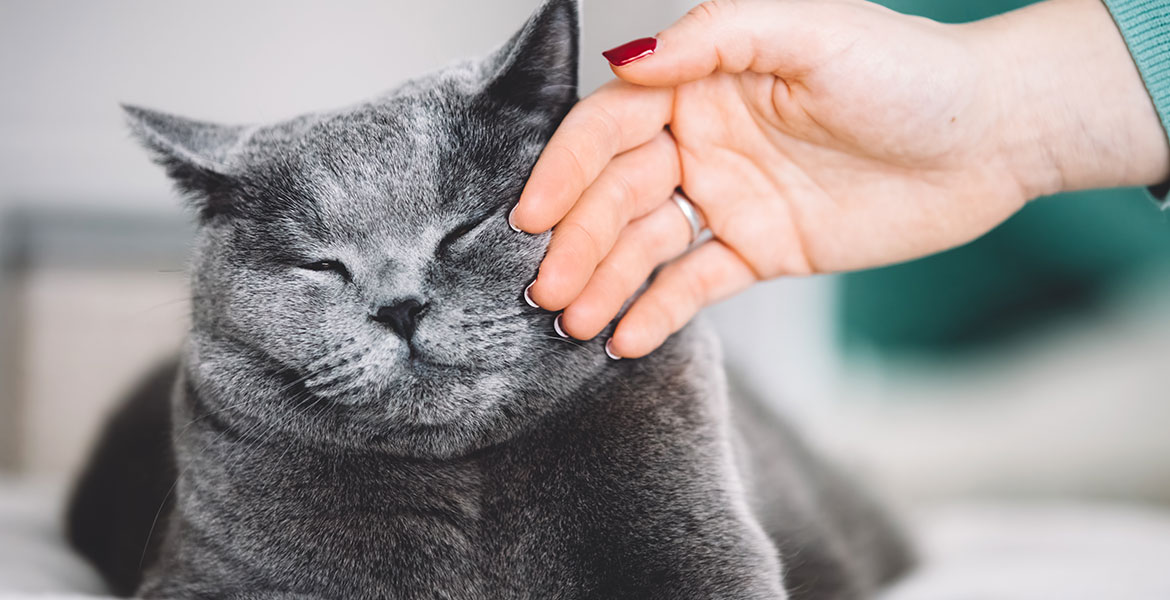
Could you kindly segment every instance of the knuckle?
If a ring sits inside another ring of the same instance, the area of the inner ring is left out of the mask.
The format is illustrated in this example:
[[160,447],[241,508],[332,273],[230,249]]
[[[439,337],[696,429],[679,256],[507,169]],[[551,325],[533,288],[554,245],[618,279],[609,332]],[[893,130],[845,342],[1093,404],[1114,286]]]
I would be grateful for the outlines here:
[[633,294],[645,279],[646,272],[642,264],[633,257],[628,257],[624,254],[614,253],[599,265],[594,276],[598,285],[605,293],[626,298]]
[[706,298],[709,290],[712,289],[712,284],[702,273],[692,270],[683,270],[682,276],[684,289],[689,301],[689,306],[692,311],[696,311],[706,304]]
[[612,203],[613,210],[608,211],[608,216],[614,219],[615,224],[628,221],[637,201],[637,196],[633,185],[625,175],[616,172],[609,175],[606,182],[607,189],[606,194]]
[[657,147],[658,153],[662,157],[666,164],[666,175],[672,183],[677,183],[681,178],[681,164],[678,145],[670,132],[664,130],[657,135],[652,142]]
[[674,252],[671,232],[650,222],[641,223],[638,240],[638,251],[645,261],[653,267],[667,260],[673,256]]
[[598,104],[593,112],[593,117],[596,124],[603,136],[601,139],[613,142],[620,133],[619,120],[604,106]]
[[669,266],[662,275],[671,277],[674,282],[675,293],[680,301],[676,303],[676,311],[681,314],[679,318],[682,322],[676,322],[676,329],[681,327],[685,322],[685,316],[695,312],[704,305],[709,284],[701,272],[694,269],[687,269],[685,263],[675,263]]
[[674,325],[676,318],[672,309],[672,303],[667,302],[660,293],[645,295],[646,303],[645,307],[648,324],[647,334],[656,338],[662,336],[662,332],[672,332],[677,329]]
[[600,171],[600,159],[608,152],[612,155],[620,133],[617,121],[608,110],[597,106],[583,110],[574,115],[571,121],[567,118],[562,128],[570,128],[574,133],[571,144],[568,139],[555,140],[553,145],[563,158],[574,182],[582,189],[589,185]]
[[728,10],[734,6],[736,0],[708,0],[691,9],[687,14],[689,18],[696,22],[704,24],[710,24],[719,22],[721,18],[725,17]]
[[584,131],[592,142],[604,148],[608,148],[615,144],[620,132],[618,119],[614,115],[601,101],[590,104],[584,104],[580,106],[580,111],[575,115],[574,126]]
[[571,145],[562,145],[558,147],[566,165],[571,170],[571,180],[576,182],[580,185],[584,185],[587,180],[587,176],[585,166],[579,153]]
[[598,239],[590,230],[580,223],[575,221],[570,221],[560,226],[565,230],[565,234],[572,235],[576,240],[569,246],[576,249],[577,254],[591,264],[596,264],[601,257],[602,248]]
[[740,71],[752,60],[749,38],[741,35],[731,35],[729,29],[735,28],[742,15],[740,15],[741,4],[740,0],[708,0],[690,10],[687,14],[687,18],[700,28],[711,30],[720,30],[723,34],[723,43],[716,44],[714,50],[719,68]]

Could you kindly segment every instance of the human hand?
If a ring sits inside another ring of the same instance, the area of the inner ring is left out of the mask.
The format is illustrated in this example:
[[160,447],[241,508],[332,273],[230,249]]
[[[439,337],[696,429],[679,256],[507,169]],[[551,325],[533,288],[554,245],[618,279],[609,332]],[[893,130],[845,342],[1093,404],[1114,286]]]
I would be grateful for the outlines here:
[[526,294],[543,308],[563,311],[557,323],[568,335],[585,340],[599,333],[656,268],[686,251],[690,226],[668,196],[679,185],[704,214],[714,238],[666,265],[620,321],[606,349],[620,357],[638,357],[650,352],[702,308],[765,279],[866,268],[919,257],[970,241],[1006,219],[1031,198],[1065,189],[1156,182],[1166,178],[1170,154],[1155,112],[1110,16],[1098,0],[1058,0],[975,24],[955,26],[909,17],[860,0],[706,2],[658,36],[654,53],[613,68],[619,78],[575,106],[545,149],[510,219],[515,227],[535,233],[557,225],[538,276]]

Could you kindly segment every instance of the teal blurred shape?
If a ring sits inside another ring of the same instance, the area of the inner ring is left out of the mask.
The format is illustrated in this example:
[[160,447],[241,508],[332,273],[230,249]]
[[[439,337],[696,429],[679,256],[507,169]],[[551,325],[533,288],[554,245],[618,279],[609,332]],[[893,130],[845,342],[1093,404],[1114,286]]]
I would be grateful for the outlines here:
[[1158,272],[1150,263],[1170,263],[1170,223],[1142,190],[1105,190],[1062,195],[1036,200],[999,227],[971,244],[920,260],[844,276],[839,287],[840,328],[847,348],[861,346],[876,351],[925,353],[956,352],[1007,340],[1016,334],[1057,318],[1091,312],[1114,285]]
[[903,13],[927,17],[939,21],[949,23],[962,23],[976,20],[999,14],[1034,3],[1011,0],[944,1],[900,0],[886,0],[876,2]]
[[[1118,189],[1065,194],[1036,200],[995,230],[968,245],[912,262],[843,276],[838,287],[838,324],[846,350],[864,347],[867,352],[944,356],[1010,341],[1020,334],[1059,318],[1090,314],[1117,284],[1160,271],[1148,268],[1154,263],[1170,263],[1170,222],[1142,189]],[[1005,1],[961,2],[927,2],[906,0],[882,2],[892,9],[948,22],[964,22],[1007,11],[1029,3]]]

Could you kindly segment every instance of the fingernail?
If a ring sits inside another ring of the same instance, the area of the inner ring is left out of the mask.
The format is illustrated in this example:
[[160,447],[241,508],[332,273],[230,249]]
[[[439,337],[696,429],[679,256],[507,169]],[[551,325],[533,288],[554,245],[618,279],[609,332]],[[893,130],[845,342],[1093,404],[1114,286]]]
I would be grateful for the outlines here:
[[571,337],[563,330],[561,323],[562,319],[562,314],[558,314],[554,320],[553,327],[556,334],[563,338],[567,338]]
[[656,38],[650,37],[637,39],[601,53],[613,66],[622,66],[630,63],[650,55],[654,53],[658,43]]
[[534,285],[535,281],[531,283],[524,289],[523,296],[527,304],[534,308],[539,308],[541,307],[532,300],[530,293],[530,288]]
[[522,232],[522,230],[514,224],[513,216],[518,206],[519,205],[515,205],[510,211],[507,217],[507,221],[510,228],[514,231],[518,233]]
[[606,355],[612,360],[616,361],[621,360],[621,357],[615,354],[612,349],[612,338],[607,340],[604,347]]

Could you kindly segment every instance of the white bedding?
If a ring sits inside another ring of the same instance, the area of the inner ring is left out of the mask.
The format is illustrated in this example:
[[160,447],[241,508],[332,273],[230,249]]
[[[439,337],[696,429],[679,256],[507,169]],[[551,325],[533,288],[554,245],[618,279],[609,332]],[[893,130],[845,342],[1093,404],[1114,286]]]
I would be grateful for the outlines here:
[[73,598],[83,596],[101,596],[104,588],[98,575],[79,557],[70,551],[64,540],[60,523],[64,486],[56,482],[40,481],[21,481],[0,479],[0,599],[31,598]]
[[[956,506],[934,511],[916,520],[916,527],[925,560],[916,572],[881,600],[1170,600],[1170,511],[1113,505],[1015,504]],[[62,486],[49,482],[0,481],[0,599],[68,600],[101,597],[103,589],[98,576],[65,545],[59,525]]]
[[1121,505],[1032,503],[955,506],[932,511],[915,525],[924,559],[922,567],[881,600],[1170,600],[1170,510]]

